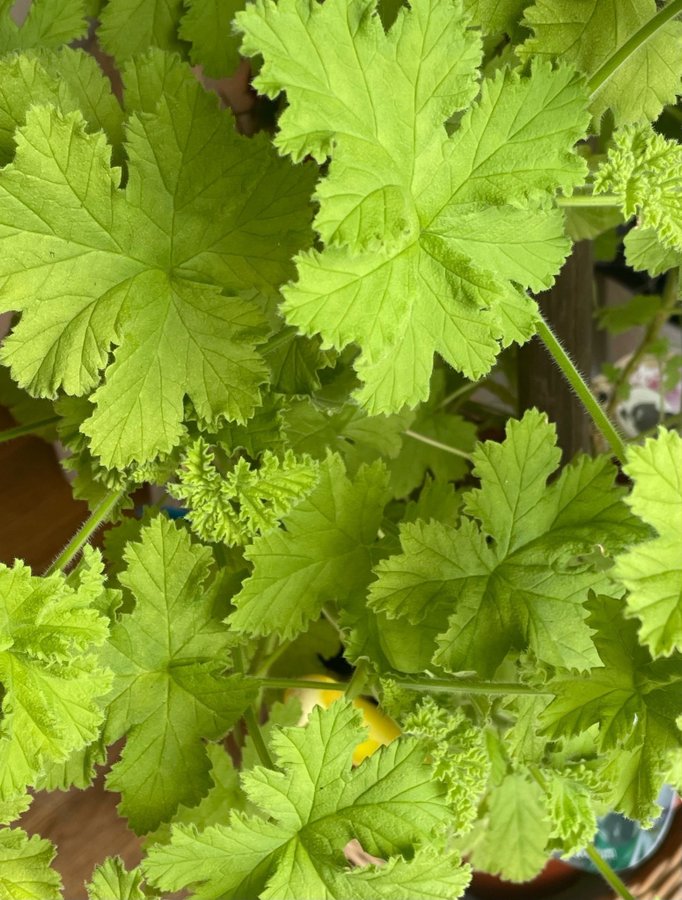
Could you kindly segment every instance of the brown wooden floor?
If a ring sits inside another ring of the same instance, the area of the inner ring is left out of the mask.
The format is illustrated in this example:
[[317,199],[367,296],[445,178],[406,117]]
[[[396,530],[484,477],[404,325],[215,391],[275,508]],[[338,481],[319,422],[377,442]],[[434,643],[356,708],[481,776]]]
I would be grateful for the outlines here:
[[[7,444],[0,444],[0,496],[2,500],[0,526],[0,562],[11,564],[15,557],[22,558],[38,573],[43,573],[88,514],[85,505],[72,499],[70,487],[63,476],[52,446],[38,439],[23,438]],[[130,867],[140,860],[140,841],[116,814],[117,797],[102,790],[103,773],[95,784],[87,791],[40,793],[20,823],[26,830],[52,840],[59,847],[55,866],[63,876],[65,900],[85,900],[84,882],[89,880],[93,867],[110,855],[120,855]],[[657,895],[663,900],[682,900],[682,816],[677,816],[660,858],[642,868],[631,883],[636,900],[652,900]],[[554,900],[606,900],[613,895],[605,893],[600,880],[587,877],[555,897]],[[8,414],[0,408],[0,429],[13,424]]]

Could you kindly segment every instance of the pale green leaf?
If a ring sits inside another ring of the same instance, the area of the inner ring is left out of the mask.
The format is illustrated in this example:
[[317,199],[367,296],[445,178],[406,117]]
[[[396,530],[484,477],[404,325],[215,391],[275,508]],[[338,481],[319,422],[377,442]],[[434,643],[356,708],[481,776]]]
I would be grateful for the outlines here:
[[613,807],[634,819],[650,817],[669,765],[670,754],[682,747],[682,733],[677,725],[682,709],[680,686],[682,682],[682,657],[676,653],[669,659],[653,660],[648,650],[638,644],[636,622],[624,619],[624,602],[600,595],[590,603],[590,624],[597,629],[595,640],[603,666],[591,669],[588,678],[558,677],[548,685],[556,695],[539,719],[550,740],[580,734],[593,726],[598,725],[597,745],[604,758],[604,784],[608,786]]
[[128,871],[120,857],[111,857],[95,868],[91,882],[87,886],[89,900],[145,900],[145,894],[142,888],[142,876],[139,870]]
[[[423,846],[435,837],[436,830],[451,823],[451,813],[422,748],[416,740],[402,737],[383,748],[351,772],[352,752],[363,734],[357,713],[349,703],[335,702],[326,712],[316,706],[305,728],[286,728],[272,734],[277,769],[256,768],[242,777],[247,796],[271,818],[232,815],[228,826],[214,826],[200,833],[190,827],[175,828],[169,846],[152,848],[143,867],[149,881],[163,890],[175,890],[194,883],[197,898],[229,900],[292,900],[308,896],[326,900],[369,900],[383,897],[400,900],[448,900],[460,896],[469,879],[468,868],[460,866],[457,854]],[[388,860],[386,867],[366,866],[350,869],[342,851],[353,838],[370,854]]]
[[254,635],[275,633],[284,639],[292,638],[320,615],[323,605],[328,602],[344,603],[349,597],[363,590],[370,578],[372,554],[387,497],[386,471],[380,463],[361,468],[352,481],[347,477],[341,458],[331,454],[320,467],[319,482],[306,499],[299,503],[283,521],[284,527],[257,537],[244,553],[253,566],[253,572],[232,601],[237,610],[228,618],[232,629]]
[[1,0],[0,5],[0,54],[13,50],[40,47],[54,47],[67,43],[83,36],[87,29],[86,14],[88,5],[87,0],[32,0],[25,20],[19,26],[10,12],[16,4],[11,0]]
[[332,0],[323,5],[261,0],[236,17],[245,34],[244,52],[262,54],[265,60],[255,86],[272,98],[285,89],[289,105],[281,119],[276,144],[296,160],[310,154],[320,161],[332,156],[328,174],[319,183],[316,195],[320,207],[315,224],[327,248],[297,257],[298,281],[284,288],[286,318],[306,334],[320,333],[326,345],[341,349],[356,342],[362,350],[355,367],[364,385],[355,396],[370,413],[395,412],[426,399],[434,352],[474,380],[490,370],[501,345],[528,340],[535,330],[536,307],[521,288],[549,286],[569,250],[560,212],[548,208],[548,198],[561,186],[568,192],[584,179],[584,164],[570,150],[586,123],[586,97],[570,71],[537,66],[527,79],[506,71],[484,82],[477,103],[465,111],[453,136],[445,133],[445,119],[468,107],[476,91],[475,72],[480,56],[479,37],[464,27],[463,12],[450,0],[415,0],[409,11],[403,8],[386,35],[370,0]]
[[403,432],[411,423],[413,416],[408,412],[384,415],[369,416],[353,402],[346,402],[341,406],[327,407],[324,400],[317,401],[312,397],[288,404],[282,414],[284,436],[288,445],[298,454],[308,454],[317,459],[324,459],[329,451],[338,452],[343,456],[348,473],[354,474],[363,463],[368,464],[382,458],[386,461],[398,456],[404,443]]
[[663,246],[658,239],[656,232],[652,227],[646,229],[637,227],[629,231],[624,240],[626,261],[628,265],[637,270],[646,270],[653,278],[676,266],[682,266],[682,253]]
[[[128,180],[125,190],[119,190],[120,172],[110,168],[110,151],[102,135],[85,134],[83,118],[43,108],[31,109],[26,126],[19,130],[16,161],[0,173],[0,275],[5,307],[22,310],[21,320],[2,349],[16,381],[37,396],[53,396],[59,388],[77,396],[96,388],[107,365],[105,381],[94,394],[95,413],[83,426],[93,450],[107,466],[121,466],[169,452],[182,436],[183,398],[187,393],[202,421],[215,425],[225,418],[243,423],[259,404],[259,385],[267,379],[266,366],[254,347],[264,337],[262,316],[254,304],[224,292],[254,285],[272,289],[288,273],[290,254],[306,233],[306,172],[292,172],[260,139],[249,142],[235,133],[231,117],[199,86],[189,70],[173,59],[164,61],[178,82],[172,95],[161,95],[156,113],[131,119],[128,134]],[[138,75],[155,70],[158,54],[138,64]],[[36,189],[42,196],[40,210],[32,208]],[[108,358],[113,345],[117,345],[113,364]]]
[[102,48],[120,63],[135,55],[142,53],[151,47],[156,47],[169,51],[181,51],[184,46],[177,34],[179,22],[183,12],[183,0],[108,0],[99,15],[100,25],[97,32]]
[[126,746],[107,778],[107,787],[122,794],[120,809],[137,832],[145,833],[171,817],[180,804],[197,804],[210,788],[210,765],[202,738],[215,740],[223,737],[255,696],[256,687],[241,676],[223,674],[229,662],[230,637],[215,608],[220,594],[220,578],[211,577],[211,551],[192,543],[186,530],[174,522],[158,517],[142,530],[139,542],[128,544],[125,553],[127,568],[118,579],[135,597],[135,608],[114,626],[105,657],[114,674],[114,684],[107,700],[108,716],[104,737],[110,743],[127,734]]
[[91,129],[105,128],[113,143],[122,141],[122,110],[112,93],[110,83],[103,74],[94,58],[82,51],[64,48],[59,51],[44,51],[9,55],[0,59],[0,163],[4,165],[11,160],[15,151],[14,131],[17,127],[24,125],[28,108],[39,103],[53,104],[64,113],[80,109]]
[[464,9],[471,17],[473,24],[481,27],[483,33],[493,35],[504,33],[511,34],[517,27],[525,7],[529,4],[530,0],[464,0]]
[[609,207],[604,208],[578,207],[569,207],[564,210],[566,218],[566,232],[573,241],[590,240],[603,234],[621,224],[623,219],[620,209]]
[[23,794],[27,786],[34,783],[46,763],[63,761],[98,737],[103,715],[98,701],[108,690],[112,679],[92,651],[105,640],[108,633],[108,621],[97,610],[93,587],[99,596],[104,592],[100,554],[88,549],[78,577],[69,584],[60,572],[47,577],[33,576],[29,568],[18,562],[11,568],[0,566],[0,680],[3,716],[0,731],[0,800],[12,802]]
[[550,835],[555,848],[561,850],[562,856],[574,855],[593,842],[597,827],[597,819],[593,799],[589,785],[575,778],[569,769],[562,770],[543,770],[542,776],[547,785],[547,814],[552,823]]
[[641,525],[630,515],[613,483],[615,472],[608,459],[577,458],[550,487],[548,481],[559,461],[555,432],[543,414],[530,410],[520,422],[508,422],[506,441],[481,444],[474,453],[475,473],[481,478],[481,487],[465,495],[465,510],[469,515],[458,528],[436,522],[407,524],[401,530],[402,553],[378,564],[379,578],[370,587],[370,606],[393,617],[405,617],[413,623],[440,621],[439,650],[433,661],[454,671],[471,669],[490,677],[510,650],[531,648],[538,658],[555,666],[585,669],[597,662],[583,605],[590,590],[609,584],[607,576],[586,557],[600,545],[609,553],[642,535]]
[[145,838],[147,846],[158,843],[167,843],[170,839],[172,826],[180,824],[192,825],[201,830],[213,825],[226,823],[231,810],[242,810],[245,805],[245,798],[239,784],[239,774],[232,761],[228,752],[221,744],[209,743],[205,748],[211,764],[210,776],[212,783],[208,792],[197,805],[190,806],[180,805],[170,821],[163,824]]
[[461,709],[452,711],[441,706],[431,697],[427,697],[413,708],[407,715],[401,718],[401,727],[405,733],[414,735],[422,740],[430,756],[436,777],[446,786],[448,799],[458,823],[458,831],[464,835],[478,816],[478,807],[484,795],[490,772],[490,761],[486,746],[485,732],[467,719]]
[[226,422],[215,432],[215,441],[232,454],[239,450],[245,450],[248,455],[255,459],[266,451],[275,452],[280,452],[284,450],[285,446],[281,431],[281,400],[269,391],[263,396],[263,404],[246,423],[242,425]]
[[529,881],[543,869],[547,861],[546,846],[550,824],[545,810],[542,789],[524,773],[516,772],[508,775],[491,792],[488,805],[489,823],[478,843],[474,846],[470,857],[474,867],[488,873],[499,875],[506,880],[514,882]]
[[647,439],[643,445],[630,447],[625,471],[635,482],[628,502],[634,512],[657,530],[659,536],[633,547],[618,557],[614,574],[630,592],[627,599],[628,613],[640,619],[640,638],[649,648],[653,656],[668,655],[675,649],[682,649],[682,542],[682,439],[678,433],[661,428],[657,437]]
[[312,393],[320,387],[319,371],[333,364],[335,355],[321,350],[319,338],[310,339],[296,334],[295,329],[284,326],[278,316],[273,324],[276,332],[271,340],[263,347],[262,352],[270,368],[272,389],[280,394],[299,395]]
[[201,437],[190,446],[179,472],[179,483],[170,486],[171,495],[189,507],[189,521],[194,532],[204,541],[224,542],[230,545],[245,544],[254,537],[276,528],[284,516],[310,493],[318,479],[318,464],[308,457],[297,458],[290,450],[281,458],[268,451],[263,454],[259,468],[252,468],[244,458],[239,459],[231,470],[223,473],[216,466],[214,452]]
[[18,829],[0,829],[0,900],[61,900],[61,877],[50,865],[55,855],[55,848],[50,842],[37,836],[29,837],[24,831]]
[[244,8],[244,0],[185,0],[186,11],[180,22],[179,37],[191,45],[189,52],[190,59],[196,65],[201,65],[205,74],[213,78],[217,78],[231,74],[239,63],[238,39],[231,28],[235,13]]
[[[524,22],[534,33],[518,50],[522,58],[556,59],[574,66],[589,78],[657,12],[656,0],[538,0],[525,10]],[[591,110],[597,119],[610,107],[617,123],[637,122],[645,119],[656,120],[665,104],[674,103],[681,87],[682,71],[682,23],[674,21],[668,23],[642,44],[599,88],[592,99]]]
[[614,143],[596,174],[594,187],[596,193],[614,193],[627,219],[637,215],[638,227],[646,231],[652,228],[663,247],[678,254],[682,251],[682,193],[679,188],[682,177],[682,145],[655,132],[650,125],[637,128],[623,128],[615,134]]

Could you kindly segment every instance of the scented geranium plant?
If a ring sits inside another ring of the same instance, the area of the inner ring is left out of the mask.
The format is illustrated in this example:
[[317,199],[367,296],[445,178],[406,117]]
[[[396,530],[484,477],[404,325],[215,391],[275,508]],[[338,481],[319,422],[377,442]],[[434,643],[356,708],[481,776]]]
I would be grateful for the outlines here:
[[[92,514],[47,572],[33,572],[19,560],[0,570],[0,897],[48,900],[62,896],[51,844],[15,824],[37,791],[87,787],[115,741],[123,746],[105,778],[129,827],[145,838],[145,859],[133,872],[116,859],[102,860],[87,888],[91,900],[140,900],[183,889],[204,900],[455,899],[465,891],[473,868],[519,882],[538,874],[549,856],[586,850],[624,898],[631,896],[591,847],[598,816],[611,809],[646,824],[656,817],[659,790],[682,781],[682,444],[673,422],[644,438],[627,441],[564,349],[533,296],[553,287],[578,237],[623,244],[629,269],[662,278],[662,295],[619,310],[620,323],[645,324],[646,349],[661,349],[660,328],[677,310],[682,259],[682,0],[384,0],[258,0],[241,8],[237,0],[34,0],[23,21],[9,0],[0,1],[0,309],[15,314],[2,348],[2,395],[19,423],[0,440],[35,431],[62,440],[75,496],[88,502]],[[514,363],[529,340],[541,341],[581,400],[595,436],[595,451],[564,460],[547,413],[516,405]],[[212,86],[245,67],[251,59],[251,138],[242,134]],[[162,499],[134,516],[132,494],[142,485],[160,486]],[[486,407],[484,387],[512,403],[508,411]],[[322,688],[339,698],[304,710]],[[88,542],[104,522],[108,526],[99,550]],[[357,752],[371,724],[375,743]]]

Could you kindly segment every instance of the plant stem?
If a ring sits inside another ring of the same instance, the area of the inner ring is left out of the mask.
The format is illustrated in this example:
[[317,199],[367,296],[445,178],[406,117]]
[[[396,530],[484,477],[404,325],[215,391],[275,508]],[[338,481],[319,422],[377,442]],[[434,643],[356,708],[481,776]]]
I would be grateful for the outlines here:
[[120,489],[109,492],[97,506],[75,535],[45,572],[46,577],[58,571],[66,568],[80,552],[100,526],[107,521],[125,494],[127,489]]
[[674,0],[658,11],[634,34],[608,58],[592,76],[588,83],[588,89],[593,97],[605,83],[629,58],[633,54],[661,28],[669,21],[677,15],[682,12],[682,0]]
[[0,432],[0,444],[4,443],[23,436],[33,434],[59,421],[61,417],[53,416],[41,420],[7,429]]
[[266,655],[264,659],[259,664],[255,673],[256,676],[265,676],[270,669],[279,658],[288,650],[291,645],[292,641],[284,641],[270,653]]
[[248,732],[251,737],[258,756],[261,763],[264,767],[271,769],[275,768],[274,762],[266,745],[253,707],[250,704],[244,712],[243,717],[247,727]]
[[302,678],[284,677],[267,677],[255,676],[263,688],[268,689],[287,689],[328,690],[344,693],[348,686],[348,682],[331,682],[311,680]]
[[346,700],[353,700],[363,692],[369,673],[369,666],[367,658],[360,659],[350,680],[346,685],[345,696]]
[[535,688],[518,682],[491,682],[460,679],[448,679],[416,678],[404,679],[396,676],[395,682],[400,688],[423,692],[466,693],[488,695],[544,695],[553,696],[554,692]]
[[601,856],[593,845],[585,847],[585,851],[592,862],[604,879],[622,900],[637,900],[616,873]]
[[586,207],[609,208],[621,206],[618,198],[613,195],[607,194],[602,194],[598,195],[592,194],[579,194],[568,197],[558,197],[556,200],[557,206],[564,208]]
[[619,374],[613,385],[612,395],[606,408],[607,415],[613,415],[618,401],[618,395],[623,385],[627,383],[631,375],[636,369],[650,346],[658,337],[660,331],[672,313],[679,297],[680,275],[679,266],[668,271],[663,292],[661,307],[649,323],[641,341]]
[[[273,760],[265,743],[253,705],[249,704],[244,712],[242,717],[247,729],[248,733],[251,737],[259,759],[263,766],[271,769],[275,768]],[[235,646],[233,650],[233,658],[235,670],[242,674],[246,674],[246,667],[242,650],[240,646]]]
[[469,461],[472,459],[470,454],[417,432],[407,429],[402,433],[415,440],[457,456]]
[[482,386],[481,382],[469,382],[471,383],[466,383],[453,391],[442,400],[438,405],[438,409],[444,409],[457,399],[475,391]]
[[[492,682],[437,679],[426,678],[422,679],[413,678],[409,679],[396,678],[395,682],[399,687],[419,692],[467,693],[489,695],[545,695],[552,696],[553,692],[514,682]],[[327,690],[347,692],[349,685],[343,682],[329,682],[292,678],[273,678],[265,677],[258,679],[264,688],[285,689],[283,688]]]
[[613,453],[621,462],[625,462],[625,445],[623,440],[601,406],[544,318],[540,317],[537,328],[538,335],[573,389],[580,399],[595,425],[610,446]]

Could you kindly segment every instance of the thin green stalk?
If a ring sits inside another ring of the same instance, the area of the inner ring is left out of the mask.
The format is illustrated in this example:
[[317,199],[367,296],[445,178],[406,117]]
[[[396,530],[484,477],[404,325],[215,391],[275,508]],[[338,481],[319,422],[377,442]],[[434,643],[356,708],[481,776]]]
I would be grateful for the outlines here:
[[429,678],[419,679],[415,678],[405,679],[396,676],[395,682],[398,687],[419,692],[468,693],[494,696],[499,695],[544,695],[553,696],[553,692],[536,688],[531,686],[516,682],[491,682],[460,679],[433,679]]
[[558,197],[556,200],[557,206],[564,208],[588,207],[605,208],[619,207],[621,204],[618,198],[610,194],[579,194],[568,197]]
[[593,845],[589,845],[585,851],[592,862],[604,879],[622,900],[637,900],[616,873],[601,856]]
[[292,641],[285,641],[268,654],[265,657],[258,665],[255,672],[255,676],[265,676],[270,669],[279,658],[288,650],[291,645]]
[[613,385],[612,394],[606,409],[607,415],[612,415],[617,405],[621,388],[628,382],[631,374],[636,370],[651,344],[658,339],[659,333],[672,314],[679,299],[680,277],[679,266],[668,271],[663,291],[661,307],[649,323],[641,341],[620,373]]
[[369,663],[367,659],[361,658],[358,663],[350,680],[346,685],[345,696],[346,700],[353,700],[362,694],[369,675]]
[[258,722],[253,707],[249,706],[245,711],[243,717],[247,727],[248,732],[251,737],[259,759],[263,766],[270,769],[274,769],[275,765],[273,760],[266,745]]
[[12,428],[0,431],[0,444],[7,442],[26,435],[30,435],[36,433],[42,429],[58,422],[60,417],[54,416],[23,425],[16,426]]
[[329,605],[323,605],[322,610],[323,615],[336,631],[342,641],[344,637],[343,631],[337,617],[334,612],[330,609]]
[[413,439],[451,454],[470,461],[472,458],[470,454],[417,432],[407,429],[402,433]]
[[540,317],[537,328],[538,335],[573,389],[576,393],[596,426],[610,446],[613,453],[621,462],[625,463],[625,445],[623,439],[596,399],[592,392],[544,318]]
[[99,527],[108,520],[125,494],[126,489],[118,489],[107,494],[94,510],[78,531],[46,571],[44,575],[48,576],[67,567],[87,544]]
[[[414,678],[408,679],[396,678],[395,682],[399,687],[419,692],[467,693],[487,695],[553,695],[553,692],[514,682],[496,682],[470,681],[451,679],[420,679]],[[329,682],[292,678],[275,678],[266,677],[258,679],[264,688],[283,689],[291,688],[298,689],[328,690],[346,692],[349,686],[347,682]]]
[[[247,730],[252,739],[256,752],[261,763],[264,767],[272,769],[275,768],[273,760],[265,743],[255,711],[251,703],[243,713],[243,720],[246,725]],[[242,650],[240,646],[235,646],[233,650],[233,658],[235,670],[242,674],[246,674],[246,667]]]
[[658,11],[634,34],[606,60],[592,76],[588,83],[588,89],[593,97],[607,80],[642,46],[659,30],[669,21],[682,12],[682,0],[673,0],[669,4]]
[[470,383],[466,383],[450,393],[438,404],[438,409],[443,409],[450,405],[452,402],[473,392],[483,385],[479,382],[472,382]]
[[289,689],[326,690],[337,691],[341,693],[345,692],[348,686],[348,682],[330,682],[299,678],[277,677],[265,677],[255,676],[260,683],[261,687],[265,689]]

